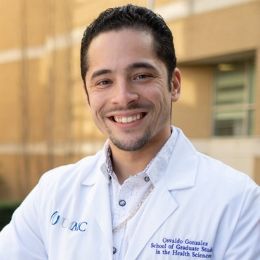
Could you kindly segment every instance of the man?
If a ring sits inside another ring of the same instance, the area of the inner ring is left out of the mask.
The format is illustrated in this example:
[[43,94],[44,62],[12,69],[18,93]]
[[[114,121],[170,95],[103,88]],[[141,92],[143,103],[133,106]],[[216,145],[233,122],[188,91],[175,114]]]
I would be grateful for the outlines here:
[[172,104],[179,99],[181,83],[180,71],[176,67],[176,61],[171,32],[163,20],[148,9],[131,5],[106,10],[87,28],[83,37],[81,51],[81,72],[89,105],[96,125],[108,139],[102,151],[75,164],[57,168],[45,174],[37,185],[14,214],[11,223],[2,230],[0,237],[0,259],[15,259],[30,260],[47,259],[52,260],[91,259],[122,259],[126,260],[141,259],[234,259],[253,260],[260,259],[260,194],[258,186],[247,176],[215,160],[197,152],[179,129],[170,125]]

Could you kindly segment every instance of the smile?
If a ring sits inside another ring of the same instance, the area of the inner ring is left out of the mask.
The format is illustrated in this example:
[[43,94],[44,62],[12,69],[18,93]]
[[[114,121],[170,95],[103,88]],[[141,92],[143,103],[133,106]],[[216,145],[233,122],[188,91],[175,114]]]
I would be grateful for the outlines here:
[[114,116],[112,117],[113,121],[118,122],[116,123],[121,123],[125,124],[134,122],[143,118],[144,116],[144,114],[143,113],[139,113],[134,115],[128,116]]

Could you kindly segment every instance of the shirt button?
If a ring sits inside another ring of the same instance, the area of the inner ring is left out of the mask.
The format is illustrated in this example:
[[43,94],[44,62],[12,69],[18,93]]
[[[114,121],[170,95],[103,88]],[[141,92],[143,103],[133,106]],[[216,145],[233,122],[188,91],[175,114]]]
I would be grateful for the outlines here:
[[113,254],[116,254],[117,251],[116,247],[113,247]]
[[123,207],[124,206],[126,205],[126,201],[124,200],[120,200],[119,203],[119,205]]
[[144,178],[145,182],[149,182],[150,180],[149,176],[145,176]]

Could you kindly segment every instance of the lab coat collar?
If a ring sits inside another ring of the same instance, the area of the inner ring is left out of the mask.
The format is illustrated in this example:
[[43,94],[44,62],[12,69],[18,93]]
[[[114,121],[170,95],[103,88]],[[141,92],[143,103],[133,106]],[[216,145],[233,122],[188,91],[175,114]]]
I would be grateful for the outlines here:
[[[143,213],[139,216],[139,220],[137,223],[136,230],[131,240],[125,259],[136,259],[147,243],[156,231],[174,212],[178,208],[178,204],[170,190],[188,189],[195,185],[196,176],[198,164],[198,157],[195,149],[185,136],[180,129],[174,128],[178,135],[167,169],[162,169],[158,163],[156,164],[157,170],[165,171],[165,174],[160,181],[156,182],[154,190],[151,194]],[[102,231],[109,246],[108,250],[112,250],[112,233],[111,214],[109,196],[109,180],[102,171],[106,169],[104,150],[84,167],[81,167],[84,172],[87,173],[87,177],[82,182],[83,185],[92,185],[91,189],[93,189],[91,203],[97,209],[93,213],[93,217]],[[140,230],[144,230],[142,236],[140,236]],[[159,211],[163,214],[158,214]]]
[[173,152],[170,159],[169,164],[167,168],[165,177],[166,183],[168,190],[176,190],[190,188],[194,186],[195,184],[197,172],[199,161],[198,157],[198,153],[194,147],[191,143],[186,137],[180,129],[176,128],[174,130],[178,131],[178,135]]
[[[198,162],[198,156],[196,150],[180,129],[174,127],[174,131],[177,131],[177,135],[174,148],[166,170],[165,175],[162,179],[166,180],[166,187],[170,190],[174,190],[188,188],[194,186],[197,172]],[[109,183],[109,175],[102,174],[107,170],[106,165],[106,149],[104,149],[95,156],[93,156],[93,160],[87,163],[83,162],[83,166],[79,168],[81,168],[82,176],[85,176],[82,182],[83,185],[93,185],[98,182],[101,173]],[[164,165],[162,168],[162,164],[156,162],[155,170],[160,171],[165,171]]]
[[103,172],[107,170],[106,167],[106,162],[105,149],[99,151],[96,155],[83,159],[82,164],[79,168],[80,168],[80,175],[83,176],[82,178],[81,184],[87,186],[91,186],[99,182],[99,181],[101,177],[100,175],[102,175],[107,183],[109,183],[109,177],[108,175],[104,176]]
[[[198,159],[196,150],[184,135],[180,129],[174,128],[178,133],[178,135],[172,155],[164,177],[158,182],[156,182],[154,191],[152,193],[150,198],[147,202],[147,204],[143,213],[139,218],[137,225],[127,252],[125,259],[136,259],[145,246],[159,227],[175,212],[178,207],[178,203],[170,191],[173,190],[187,189],[193,187],[195,183],[197,173]],[[142,230],[142,236],[140,236],[140,230]],[[155,164],[159,167],[159,164]],[[165,170],[164,168],[159,170]]]

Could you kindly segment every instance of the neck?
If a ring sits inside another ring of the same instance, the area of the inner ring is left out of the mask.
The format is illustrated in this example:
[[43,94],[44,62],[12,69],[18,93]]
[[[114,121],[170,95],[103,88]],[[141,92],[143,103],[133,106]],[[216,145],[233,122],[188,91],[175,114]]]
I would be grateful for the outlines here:
[[157,140],[152,140],[142,148],[136,151],[125,151],[118,148],[111,143],[110,144],[112,155],[112,159],[113,169],[118,179],[121,184],[129,177],[137,174],[145,169],[148,164],[156,155],[168,139],[170,135],[170,131],[169,133],[165,138]]

